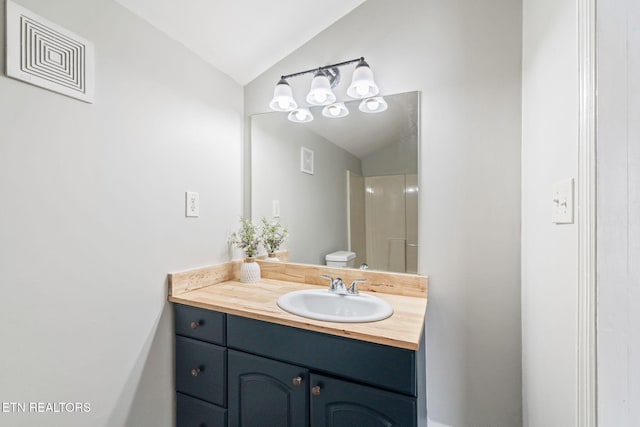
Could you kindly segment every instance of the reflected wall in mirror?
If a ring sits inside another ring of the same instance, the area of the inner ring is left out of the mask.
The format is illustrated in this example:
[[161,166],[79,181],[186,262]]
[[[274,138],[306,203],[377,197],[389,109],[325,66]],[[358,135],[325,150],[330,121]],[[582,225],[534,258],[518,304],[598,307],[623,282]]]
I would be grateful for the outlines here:
[[[359,111],[359,101],[346,102],[350,115],[342,118],[327,118],[321,115],[321,107],[311,108],[314,120],[308,123],[291,123],[285,113],[267,113],[251,116],[251,212],[256,223],[263,218],[280,221],[289,231],[289,239],[285,245],[292,263],[325,264],[325,255],[338,251],[356,252],[355,268],[366,262],[371,269],[390,271],[416,273],[418,248],[417,244],[418,192],[419,91],[385,96],[389,108],[382,113],[372,114]],[[305,173],[301,155],[303,148],[313,152],[313,174]]]

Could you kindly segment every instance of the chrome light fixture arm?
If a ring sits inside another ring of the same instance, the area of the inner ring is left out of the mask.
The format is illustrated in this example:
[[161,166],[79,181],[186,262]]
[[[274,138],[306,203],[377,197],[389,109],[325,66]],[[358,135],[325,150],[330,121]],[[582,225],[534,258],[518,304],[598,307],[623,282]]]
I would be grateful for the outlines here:
[[322,113],[325,117],[338,118],[346,116],[350,113],[343,102],[338,102],[336,95],[333,90],[340,82],[340,67],[355,63],[357,64],[353,73],[352,80],[346,92],[349,97],[371,101],[365,105],[361,102],[360,110],[369,113],[380,112],[386,110],[386,104],[381,97],[372,98],[378,94],[379,89],[373,78],[372,72],[364,57],[353,59],[281,76],[274,90],[274,95],[269,105],[273,111],[289,112],[289,120],[298,123],[303,123],[313,120],[313,116],[306,106],[299,108],[287,79],[313,73],[314,77],[311,83],[311,87],[305,99],[309,106],[324,106]]
[[281,80],[285,80],[290,78],[312,73],[321,73],[327,76],[331,83],[332,88],[338,84],[340,80],[340,76],[339,67],[366,60],[361,56],[360,58],[354,59],[333,64],[290,74],[281,76]]

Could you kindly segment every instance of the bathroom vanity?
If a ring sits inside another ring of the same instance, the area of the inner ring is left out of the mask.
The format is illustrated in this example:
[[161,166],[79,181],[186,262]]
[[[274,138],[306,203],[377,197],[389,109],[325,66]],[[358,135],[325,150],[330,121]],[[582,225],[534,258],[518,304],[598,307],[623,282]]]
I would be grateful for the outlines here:
[[[394,314],[386,320],[369,323],[341,323],[318,321],[292,315],[280,309],[276,303],[278,296],[295,290],[319,288],[316,283],[302,283],[301,278],[315,282],[315,275],[297,275],[300,265],[281,263],[276,267],[262,263],[264,279],[257,283],[245,284],[234,280],[233,265],[225,275],[201,270],[170,275],[170,301],[175,302],[177,426],[301,427],[306,426],[363,427],[388,426],[417,427],[420,419],[426,418],[423,328],[426,299],[426,278],[407,279],[413,283],[403,292],[422,296],[375,293],[394,307]],[[392,291],[393,273],[370,272],[368,285],[361,290],[381,288]],[[364,276],[358,272],[313,266],[322,273]],[[269,277],[288,276],[289,281]]]

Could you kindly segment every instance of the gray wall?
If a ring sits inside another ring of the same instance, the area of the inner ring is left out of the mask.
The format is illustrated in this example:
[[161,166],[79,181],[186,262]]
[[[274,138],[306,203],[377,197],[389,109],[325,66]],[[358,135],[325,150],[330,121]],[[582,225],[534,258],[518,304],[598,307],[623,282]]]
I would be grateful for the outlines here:
[[411,140],[397,142],[386,146],[362,159],[362,171],[364,176],[374,176],[404,174],[418,174],[418,149],[417,138],[415,134]]
[[577,6],[574,0],[524,0],[523,5],[522,157],[522,313],[524,426],[575,426],[577,422],[577,311],[578,237],[576,224],[556,225],[551,222],[552,186],[555,182],[577,176],[578,152],[578,81]]
[[[289,122],[286,113],[271,113],[253,116],[251,120],[252,194],[252,216],[255,223],[259,223],[262,217],[272,220],[272,200],[279,200],[281,215],[279,222],[288,228],[290,236],[285,246],[290,252],[290,261],[324,265],[326,253],[348,249],[347,206],[347,170],[361,174],[361,163],[358,158],[333,144],[302,125]],[[314,151],[314,175],[300,172],[300,156],[301,146]]]
[[598,304],[598,418],[601,426],[631,427],[637,424],[640,417],[640,262],[640,114],[640,34],[637,29],[640,18],[640,6],[637,1],[626,0],[617,2],[598,2],[597,18],[598,116],[597,154],[598,162],[597,238]]
[[[172,426],[174,416],[172,315],[166,300],[166,273],[229,259],[226,241],[241,212],[242,87],[114,2],[98,0],[20,0],[22,5],[96,43],[96,103],[86,104],[0,75],[0,262],[3,295],[0,299],[0,402],[90,402],[90,414],[0,414],[0,424],[15,426]],[[184,191],[200,192],[201,216],[195,219],[184,218]],[[4,46],[4,1],[0,8],[0,46]],[[0,54],[0,68],[4,70],[4,53]]]
[[[430,276],[429,305],[427,312],[427,373],[429,416],[434,425],[511,427],[521,424],[520,264],[521,12],[521,2],[512,0],[492,0],[481,2],[441,0],[369,0],[245,87],[246,114],[264,112],[280,75],[361,56],[367,57],[383,94],[422,90],[420,161],[421,165],[419,237],[420,251],[419,271]],[[290,83],[300,98],[308,89],[309,79],[299,77]],[[350,72],[344,71],[343,82],[349,82]]]

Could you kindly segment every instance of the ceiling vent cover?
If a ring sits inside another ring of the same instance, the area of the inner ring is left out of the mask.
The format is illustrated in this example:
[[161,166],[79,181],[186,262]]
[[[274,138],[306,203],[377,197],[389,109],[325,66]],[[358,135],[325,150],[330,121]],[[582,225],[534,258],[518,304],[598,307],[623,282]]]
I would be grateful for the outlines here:
[[94,69],[93,44],[79,36],[43,18],[11,1],[7,0],[7,76],[90,103],[94,101],[94,91],[93,87]]

